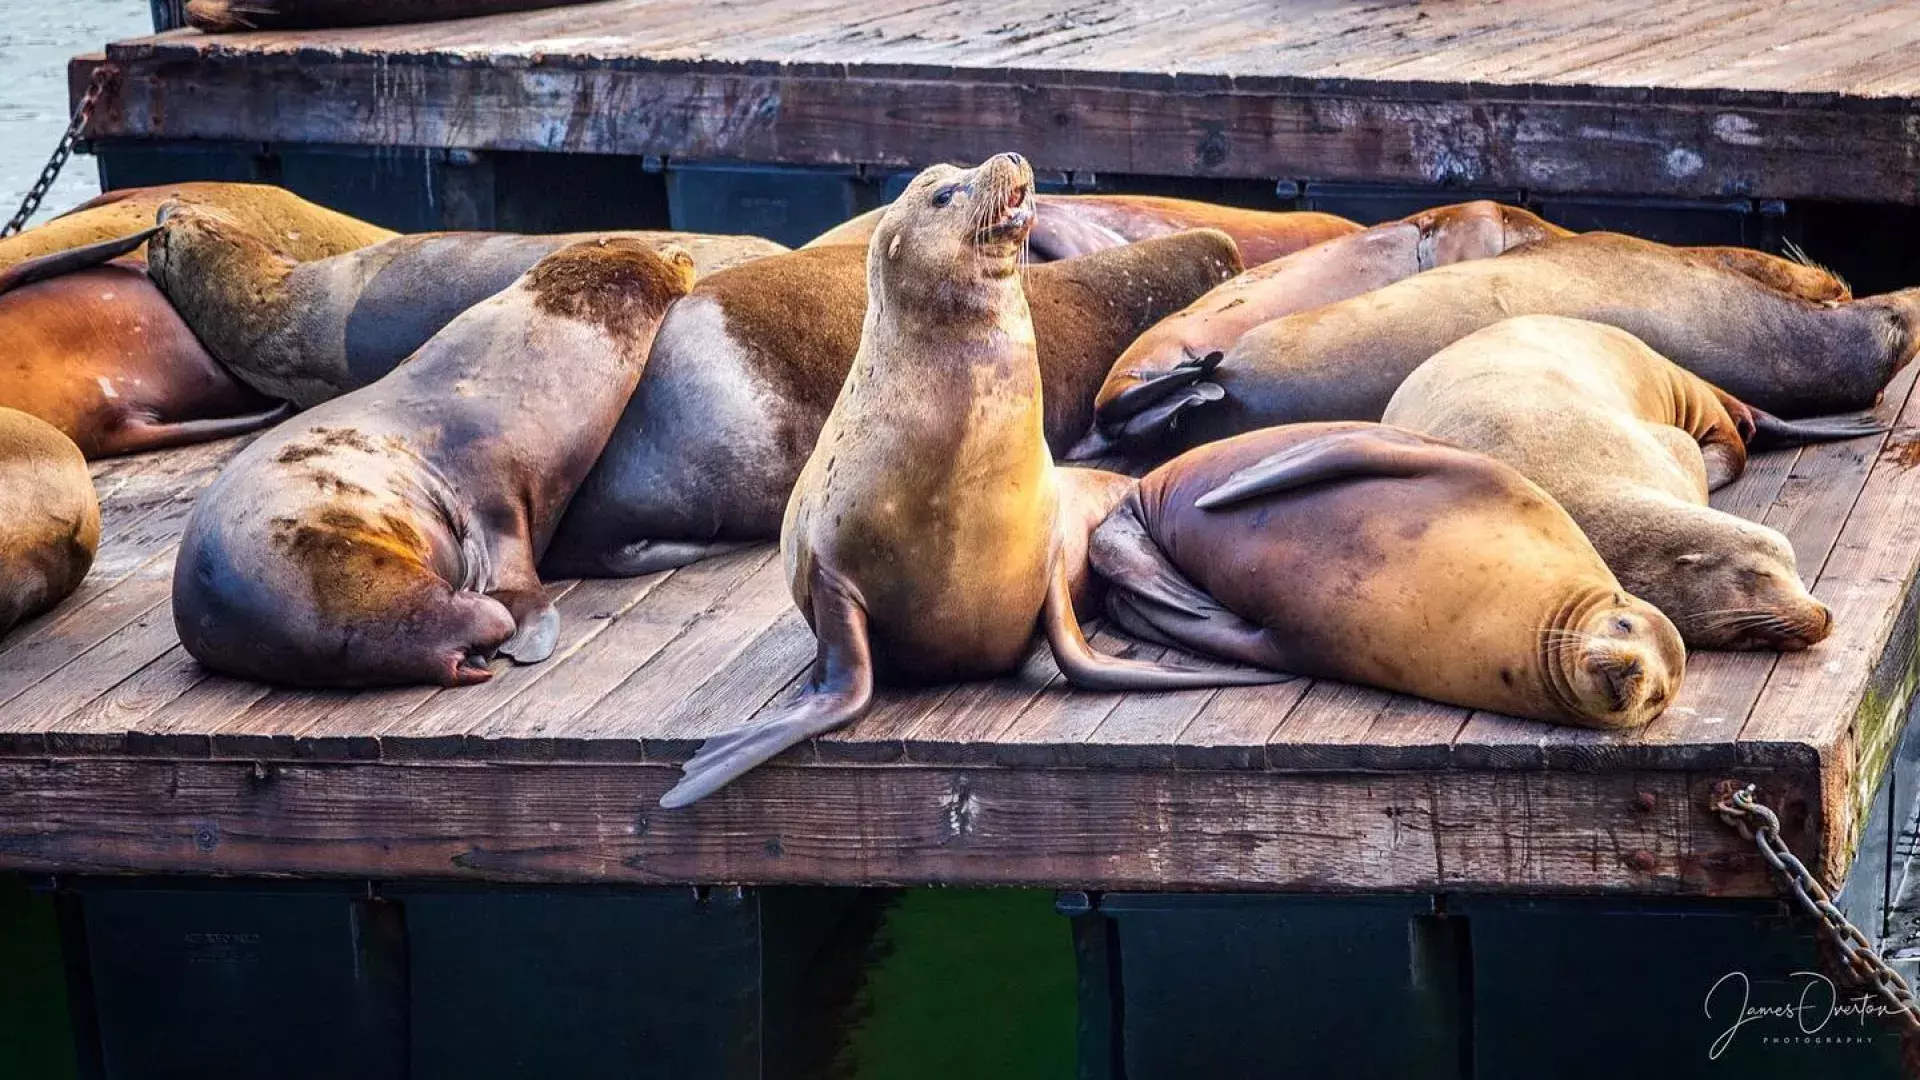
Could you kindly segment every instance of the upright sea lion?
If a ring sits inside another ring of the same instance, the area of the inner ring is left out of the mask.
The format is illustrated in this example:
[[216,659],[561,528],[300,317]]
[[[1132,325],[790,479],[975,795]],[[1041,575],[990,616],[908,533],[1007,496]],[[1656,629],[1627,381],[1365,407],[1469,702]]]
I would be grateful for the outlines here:
[[[841,246],[806,249],[742,266],[705,279],[666,318],[639,387],[601,457],[564,518],[543,567],[552,576],[626,576],[668,568],[748,542],[777,537],[786,500],[851,368],[867,307],[867,249]],[[1240,264],[1231,240],[1214,230],[1196,230],[1026,270],[1026,295],[1036,333],[1046,436],[1051,446],[1063,452],[1092,420],[1092,394],[1115,357],[1141,330],[1232,274]]]
[[1627,330],[1666,357],[1753,406],[1790,418],[1868,409],[1920,344],[1920,289],[1839,303],[1815,303],[1670,248],[1625,236],[1595,233],[1541,241],[1501,256],[1438,268],[1356,297],[1268,322],[1245,334],[1225,356],[1204,356],[1114,397],[1098,410],[1098,434],[1141,454],[1283,423],[1348,419],[1377,421],[1399,383],[1423,360],[1470,333],[1517,314],[1555,314],[1601,322]]
[[1017,260],[1032,220],[1031,170],[1010,153],[970,170],[937,165],[916,178],[883,218],[868,251],[869,303],[856,360],[789,504],[782,530],[782,551],[793,596],[819,639],[813,681],[805,691],[760,724],[707,740],[661,805],[674,808],[695,801],[790,746],[859,718],[869,706],[876,677],[912,681],[984,677],[1017,667],[1041,622],[1063,673],[1077,684],[1113,688],[1170,688],[1272,680],[1266,673],[1181,670],[1102,656],[1089,648],[1074,617],[1061,547],[1061,486],[1043,436],[1040,373]]
[[18,410],[0,408],[0,635],[25,619],[54,606],[78,587],[92,563],[99,542],[101,522],[99,506],[86,461],[76,446],[51,425]]
[[574,242],[623,235],[658,249],[671,245],[691,253],[701,274],[786,249],[761,238],[662,232],[638,232],[532,236],[486,233],[435,233],[401,237],[336,257],[297,264],[282,257],[260,237],[213,209],[167,206],[159,233],[150,242],[150,273],[213,354],[256,391],[306,407],[366,385],[383,376],[467,308],[507,287],[541,258]]
[[[1036,262],[1058,261],[1194,228],[1215,228],[1233,237],[1246,266],[1256,266],[1361,228],[1355,223],[1333,215],[1308,211],[1261,211],[1168,197],[1125,195],[1037,195],[1037,218],[1029,239],[1029,257]],[[853,218],[809,242],[808,247],[867,243],[887,208],[883,207]]]
[[151,187],[121,189],[105,193],[60,216],[10,238],[0,239],[0,272],[26,260],[124,237],[153,225],[161,205],[174,201],[217,208],[283,256],[299,261],[329,257],[394,237],[395,233],[326,208],[274,186],[248,183],[189,182]]
[[1564,510],[1516,471],[1487,457],[1426,437],[1376,424],[1302,424],[1254,432],[1193,450],[1147,475],[1092,537],[1093,569],[1109,582],[1108,609],[1122,627],[1140,636],[1267,668],[1363,683],[1468,708],[1595,728],[1634,728],[1656,717],[1680,686],[1686,657],[1679,634],[1660,611],[1627,593]]
[[585,3],[591,0],[189,0],[184,11],[190,25],[204,32],[219,33],[258,30],[313,29],[440,21]]
[[570,245],[540,261],[510,288],[462,313],[397,370],[375,384],[320,406],[267,434],[239,454],[195,505],[186,527],[172,585],[176,626],[189,653],[214,670],[285,685],[354,686],[423,682],[462,686],[489,678],[485,660],[498,651],[524,663],[544,660],[553,648],[558,618],[535,572],[536,561],[568,499],[601,448],[641,370],[660,316],[693,282],[692,260],[681,251],[662,256],[640,241],[619,239]]
[[244,433],[267,425],[286,415],[285,408],[248,390],[206,352],[138,262],[123,260],[0,292],[0,327],[5,327],[6,349],[0,356],[0,406],[21,410],[54,425],[91,458],[171,447]]
[[1659,608],[1678,626],[1690,648],[1800,650],[1827,637],[1832,614],[1802,585],[1788,539],[1772,529],[1707,506],[1708,491],[1740,475],[1750,435],[1763,434],[1779,442],[1850,436],[1881,430],[1869,422],[1784,424],[1762,414],[1763,432],[1753,430],[1749,413],[1699,378],[1672,364],[1630,334],[1613,327],[1552,316],[1528,316],[1499,322],[1442,350],[1417,368],[1392,397],[1384,421],[1476,450],[1511,465],[1557,500],[1585,532],[1626,589]]
[[[1485,200],[1426,210],[1402,219],[1331,239],[1244,272],[1148,330],[1119,359],[1100,390],[1096,403],[1103,407],[1132,388],[1214,353],[1224,354],[1246,333],[1265,322],[1379,289],[1423,271],[1460,262],[1493,257],[1540,240],[1573,234],[1524,210]],[[1675,248],[1683,257],[1742,273],[1774,288],[1817,301],[1848,299],[1846,284],[1822,269],[1745,248]],[[1104,451],[1107,441],[1097,435],[1073,454],[1086,456]],[[1136,423],[1151,424],[1156,418],[1150,414]]]

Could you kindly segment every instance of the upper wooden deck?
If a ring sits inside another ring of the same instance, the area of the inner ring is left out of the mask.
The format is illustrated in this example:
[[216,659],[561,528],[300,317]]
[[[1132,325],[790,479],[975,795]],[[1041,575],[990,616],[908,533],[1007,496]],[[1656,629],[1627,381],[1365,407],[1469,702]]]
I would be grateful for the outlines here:
[[0,640],[0,869],[336,874],[547,880],[1020,883],[1075,887],[1491,890],[1773,895],[1755,857],[1704,808],[1716,783],[1753,780],[1785,815],[1795,849],[1836,879],[1849,864],[1868,799],[1885,770],[1915,680],[1915,578],[1920,552],[1920,402],[1908,371],[1883,406],[1899,422],[1892,435],[1762,456],[1715,503],[1786,531],[1815,590],[1836,612],[1835,636],[1805,654],[1698,654],[1675,706],[1642,733],[1618,736],[1545,726],[1322,681],[1249,689],[1134,695],[1072,692],[1039,648],[1016,679],[882,694],[875,713],[685,812],[653,805],[702,736],[746,720],[795,690],[813,650],[771,547],[643,578],[561,585],[562,640],[550,663],[498,666],[484,687],[354,693],[289,691],[208,675],[177,644],[167,598],[175,544],[194,496],[238,446],[233,442],[98,464],[106,537],[83,589],[54,612]]
[[[207,37],[186,30],[110,46],[105,56],[125,74],[90,129],[96,139],[203,139],[644,155],[818,165],[917,166],[1018,148],[1044,168],[1134,174],[1419,184],[1564,193],[1920,201],[1920,128],[1911,123],[1920,89],[1920,6],[1897,0],[1428,0],[1421,2],[1062,0],[936,0],[859,6],[837,0],[609,0],[604,3],[422,26]],[[98,58],[76,61],[76,90]]]

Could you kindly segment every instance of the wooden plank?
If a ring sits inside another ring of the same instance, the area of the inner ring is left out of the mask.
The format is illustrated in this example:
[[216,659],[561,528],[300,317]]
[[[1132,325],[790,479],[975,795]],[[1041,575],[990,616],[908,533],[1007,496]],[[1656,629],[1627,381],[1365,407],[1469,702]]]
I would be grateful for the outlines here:
[[[1679,772],[1593,774],[1414,772],[1370,775],[1065,769],[960,769],[912,766],[768,767],[686,812],[659,811],[655,802],[678,773],[667,765],[496,764],[490,766],[80,760],[0,760],[0,870],[247,874],[518,881],[1032,885],[1121,889],[1249,889],[1321,892],[1412,890],[1639,893],[1702,896],[1773,896],[1774,884],[1749,845],[1702,808],[1711,778]],[[1804,810],[1814,777],[1798,772],[1756,775],[1772,803],[1788,808],[1789,844],[1818,857]]]

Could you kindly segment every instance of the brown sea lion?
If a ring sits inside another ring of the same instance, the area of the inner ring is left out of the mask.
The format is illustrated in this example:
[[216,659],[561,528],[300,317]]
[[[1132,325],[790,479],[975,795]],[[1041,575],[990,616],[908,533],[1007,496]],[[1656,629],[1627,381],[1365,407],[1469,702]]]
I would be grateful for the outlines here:
[[[1330,240],[1244,272],[1148,330],[1119,359],[1098,393],[1097,404],[1104,406],[1132,388],[1214,353],[1225,354],[1242,336],[1265,322],[1370,292],[1435,267],[1493,257],[1534,242],[1573,234],[1524,210],[1487,200],[1432,209]],[[1683,257],[1742,273],[1774,288],[1817,301],[1849,299],[1845,283],[1817,267],[1744,248],[1675,248]],[[1069,456],[1090,456],[1108,450],[1107,440],[1097,434]],[[1137,423],[1150,424],[1156,417],[1146,416]]]
[[1426,358],[1475,331],[1517,314],[1556,314],[1614,325],[1633,333],[1660,354],[1755,407],[1792,418],[1868,409],[1920,344],[1920,289],[1839,303],[1815,303],[1665,246],[1615,234],[1594,233],[1544,240],[1501,256],[1441,267],[1359,296],[1268,322],[1247,333],[1224,355],[1205,356],[1111,398],[1097,413],[1097,433],[1141,457],[1279,423],[1378,419],[1399,383]]
[[534,569],[558,516],[603,444],[638,377],[660,316],[693,282],[692,260],[680,251],[662,256],[640,241],[618,239],[570,245],[540,261],[508,289],[462,313],[390,376],[286,422],[242,451],[197,502],[187,523],[173,584],[174,621],[192,656],[214,670],[287,685],[354,686],[424,682],[458,686],[486,680],[496,650],[524,663],[545,659],[554,646],[558,618]]
[[[749,542],[777,537],[786,500],[846,378],[859,343],[867,302],[867,249],[843,246],[806,249],[726,271],[700,283],[664,322],[640,385],[604,453],[564,518],[543,568],[550,576],[627,576],[675,566]],[[1143,329],[1237,271],[1239,260],[1231,240],[1215,230],[1196,230],[1025,270],[1026,295],[1037,337],[1046,439],[1061,452],[1092,422],[1092,394],[1114,358]]]
[[77,447],[54,427],[24,412],[0,407],[0,635],[27,618],[49,609],[77,589],[92,563],[100,539],[101,517],[97,498],[85,459]]
[[[1037,217],[1029,239],[1029,258],[1038,263],[1077,257],[1134,242],[1194,228],[1215,228],[1233,237],[1246,266],[1256,266],[1361,228],[1355,223],[1333,215],[1308,211],[1261,211],[1168,197],[1125,195],[1037,195]],[[809,242],[807,247],[868,243],[885,207],[852,218]]]
[[916,681],[979,678],[1017,668],[1041,623],[1063,674],[1077,684],[1111,688],[1171,688],[1272,680],[1263,672],[1181,670],[1103,656],[1090,650],[1074,617],[1061,545],[1063,476],[1054,469],[1043,435],[1040,372],[1017,260],[1032,220],[1031,170],[1009,153],[968,171],[939,165],[917,176],[881,221],[868,251],[869,303],[856,360],[789,503],[782,529],[782,551],[794,599],[819,639],[813,679],[803,693],[759,724],[707,740],[661,805],[676,808],[702,797],[788,747],[862,716],[877,679]]
[[1707,506],[1708,492],[1742,473],[1750,436],[1761,435],[1779,442],[1862,435],[1881,429],[1869,422],[1842,420],[1830,429],[1812,421],[1793,426],[1760,414],[1763,432],[1751,427],[1753,415],[1696,376],[1674,365],[1622,329],[1554,316],[1526,316],[1497,323],[1442,350],[1417,368],[1396,392],[1385,411],[1384,421],[1476,450],[1511,465],[1557,500],[1585,532],[1627,591],[1659,607],[1680,629],[1689,648],[1800,650],[1827,637],[1832,615],[1802,584],[1789,540],[1771,528]]
[[314,29],[441,21],[586,3],[592,0],[188,0],[185,11],[189,25],[206,33],[220,33],[262,30]]
[[1440,441],[1377,424],[1301,424],[1258,431],[1196,449],[1153,471],[1095,533],[1089,557],[1109,586],[1108,609],[1120,625],[1138,636],[1277,670],[1362,683],[1468,708],[1593,728],[1636,728],[1660,713],[1682,683],[1685,653],[1679,633],[1659,610],[1626,592],[1565,510],[1509,466]]
[[149,243],[150,274],[211,352],[252,389],[306,408],[379,379],[467,308],[507,287],[538,260],[572,243],[607,237],[629,237],[656,249],[672,246],[690,253],[702,274],[786,250],[762,238],[662,232],[620,232],[539,236],[490,233],[434,233],[401,237],[329,259],[295,263],[280,256],[270,245],[217,210],[168,204],[159,232]]
[[64,214],[0,242],[0,272],[26,260],[120,238],[153,225],[161,205],[175,201],[218,208],[281,254],[298,262],[328,257],[394,237],[395,233],[326,208],[274,186],[248,183],[191,182],[151,187],[121,189],[108,192]]
[[5,328],[6,348],[0,356],[0,406],[21,410],[54,425],[91,458],[173,447],[253,431],[286,416],[286,409],[244,387],[208,354],[137,261],[122,260],[0,292],[0,326]]

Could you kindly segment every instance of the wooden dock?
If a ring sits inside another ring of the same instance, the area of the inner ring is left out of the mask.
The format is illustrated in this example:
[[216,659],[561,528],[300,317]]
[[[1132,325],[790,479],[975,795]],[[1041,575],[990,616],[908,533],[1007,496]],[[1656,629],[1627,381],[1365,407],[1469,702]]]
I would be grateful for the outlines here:
[[[1349,182],[1563,193],[1920,203],[1920,8],[1903,0],[1463,0],[1246,3],[1235,0],[986,3],[964,0],[849,6],[837,0],[611,0],[598,4],[411,27],[207,37],[186,30],[110,45],[103,58],[121,73],[89,132],[101,144],[168,140],[624,155],[796,165],[905,168],[1019,148],[1044,169],[1163,176]],[[76,95],[102,57],[74,62]]]
[[194,496],[239,446],[232,442],[97,464],[106,535],[88,582],[62,607],[0,641],[0,870],[246,874],[553,881],[1029,884],[1075,888],[1490,891],[1772,896],[1775,887],[1750,849],[1706,810],[1717,784],[1753,781],[1785,817],[1792,846],[1834,881],[1844,876],[1903,720],[1916,675],[1915,578],[1920,556],[1920,404],[1910,369],[1882,407],[1899,422],[1890,435],[1761,456],[1715,503],[1783,529],[1837,622],[1834,637],[1804,654],[1698,654],[1675,706],[1643,732],[1623,737],[1516,721],[1325,681],[1141,696],[1072,692],[1040,648],[1015,679],[882,694],[876,713],[683,812],[654,806],[701,737],[747,720],[795,690],[813,651],[771,546],[647,578],[561,584],[562,640],[552,661],[524,668],[501,663],[484,687],[350,693],[289,691],[208,675],[177,644],[168,601],[173,550]]

